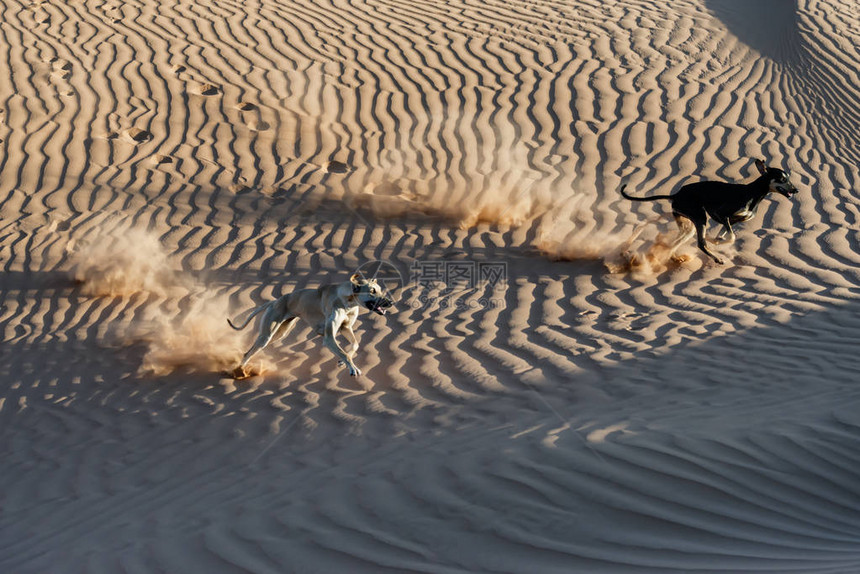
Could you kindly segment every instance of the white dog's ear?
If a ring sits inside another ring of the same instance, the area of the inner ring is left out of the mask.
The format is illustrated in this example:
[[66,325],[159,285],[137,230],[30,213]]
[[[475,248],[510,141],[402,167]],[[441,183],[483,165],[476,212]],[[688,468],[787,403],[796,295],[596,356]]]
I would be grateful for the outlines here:
[[756,167],[760,173],[762,175],[763,175],[767,172],[767,168],[763,160],[759,159],[756,159],[755,162]]
[[355,273],[350,277],[350,281],[355,285],[363,285],[367,283],[367,282],[363,275],[359,272],[356,273]]

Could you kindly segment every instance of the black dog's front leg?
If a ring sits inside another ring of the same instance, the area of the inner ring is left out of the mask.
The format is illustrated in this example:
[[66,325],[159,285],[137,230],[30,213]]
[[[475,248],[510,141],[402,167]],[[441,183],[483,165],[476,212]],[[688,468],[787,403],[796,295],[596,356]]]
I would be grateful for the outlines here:
[[700,221],[696,221],[695,224],[699,248],[705,253],[713,259],[716,263],[721,265],[724,264],[724,260],[711,251],[708,247],[705,235],[705,222]]
[[735,240],[735,235],[731,225],[731,220],[727,219],[721,222],[723,227],[714,239],[714,243],[718,243],[723,244],[727,243],[732,244]]

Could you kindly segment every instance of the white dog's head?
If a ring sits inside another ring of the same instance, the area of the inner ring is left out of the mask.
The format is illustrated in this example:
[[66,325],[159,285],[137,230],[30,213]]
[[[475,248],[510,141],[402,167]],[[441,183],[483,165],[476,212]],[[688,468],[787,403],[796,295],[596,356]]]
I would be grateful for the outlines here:
[[374,279],[367,279],[360,273],[356,273],[351,276],[352,289],[354,297],[362,304],[370,310],[382,315],[386,315],[386,310],[394,305],[394,302],[386,296],[386,290]]

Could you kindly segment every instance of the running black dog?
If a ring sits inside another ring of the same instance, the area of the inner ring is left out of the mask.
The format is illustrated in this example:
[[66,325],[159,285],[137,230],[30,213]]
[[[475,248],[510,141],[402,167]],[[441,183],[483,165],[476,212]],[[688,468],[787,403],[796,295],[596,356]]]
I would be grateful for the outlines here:
[[[672,253],[696,232],[700,249],[719,264],[724,264],[723,260],[707,248],[705,232],[709,217],[724,226],[716,238],[721,243],[734,241],[735,237],[731,224],[749,220],[755,215],[760,202],[769,192],[777,192],[790,199],[798,190],[790,181],[790,174],[780,169],[767,167],[763,161],[756,159],[755,164],[761,175],[750,184],[735,184],[723,182],[705,181],[693,183],[683,186],[674,194],[640,198],[631,196],[625,193],[626,184],[621,187],[621,194],[628,200],[639,201],[671,200],[672,211],[680,230],[679,235],[672,244]],[[685,219],[691,221],[695,230],[685,224]]]

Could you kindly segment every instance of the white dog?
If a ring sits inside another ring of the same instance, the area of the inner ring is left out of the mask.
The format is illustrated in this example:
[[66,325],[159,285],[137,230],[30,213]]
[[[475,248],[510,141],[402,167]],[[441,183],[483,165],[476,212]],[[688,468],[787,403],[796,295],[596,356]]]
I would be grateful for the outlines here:
[[[318,334],[324,336],[324,344],[340,359],[340,363],[348,366],[350,375],[357,376],[362,374],[352,361],[358,349],[358,341],[353,330],[361,304],[382,316],[395,303],[385,295],[384,289],[373,279],[367,280],[357,272],[346,282],[295,291],[255,308],[241,325],[237,326],[228,318],[229,325],[236,330],[244,329],[256,314],[263,312],[257,339],[232,374],[235,379],[247,378],[245,367],[254,355],[268,345],[273,339],[277,340],[288,334],[295,324],[297,319],[301,318],[312,326]],[[350,351],[344,351],[336,340],[336,335],[342,332],[350,343]]]

